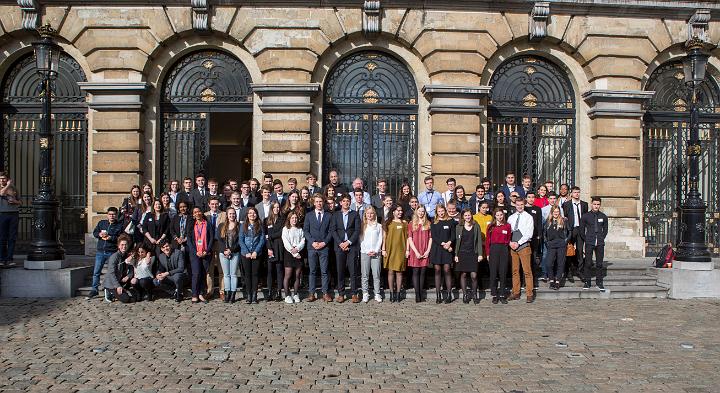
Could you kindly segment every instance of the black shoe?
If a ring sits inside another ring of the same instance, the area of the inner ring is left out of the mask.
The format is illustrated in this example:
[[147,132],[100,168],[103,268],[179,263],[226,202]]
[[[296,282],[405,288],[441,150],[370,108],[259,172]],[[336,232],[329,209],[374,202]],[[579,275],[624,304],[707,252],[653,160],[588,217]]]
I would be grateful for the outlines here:
[[492,300],[492,304],[498,304],[499,300],[497,296],[493,296]]
[[500,302],[503,304],[507,304],[508,302],[506,297],[500,297]]
[[[229,291],[229,303],[230,303],[234,304],[236,300],[236,298],[235,300],[236,292],[234,291]],[[226,298],[227,300],[227,297]]]
[[480,303],[480,297],[478,293],[476,293],[473,300],[475,305]]
[[440,290],[437,290],[436,295],[436,304],[438,304],[442,303],[442,294]]
[[603,284],[604,283],[596,283],[596,285],[597,289],[601,292],[605,292],[605,288]]
[[398,295],[394,292],[391,292],[390,295],[390,301],[391,303],[395,303],[397,300],[396,296]]
[[229,303],[230,301],[230,292],[228,291],[223,291],[223,302],[225,303]]
[[453,299],[453,296],[451,291],[445,291],[445,304],[449,304],[452,303]]
[[89,293],[86,297],[86,300],[90,300],[97,296],[98,295],[98,291],[93,289]]
[[466,291],[463,291],[463,303],[465,304],[469,304],[471,300],[470,294]]
[[583,290],[589,290],[591,287],[590,282],[585,282],[583,286]]

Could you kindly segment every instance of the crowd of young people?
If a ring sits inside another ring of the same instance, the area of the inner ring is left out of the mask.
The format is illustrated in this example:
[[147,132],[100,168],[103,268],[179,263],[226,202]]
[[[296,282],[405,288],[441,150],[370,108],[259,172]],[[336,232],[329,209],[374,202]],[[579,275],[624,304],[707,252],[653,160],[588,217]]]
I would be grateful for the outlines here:
[[[503,185],[491,191],[491,179],[484,178],[470,196],[453,178],[446,179],[447,191],[436,191],[433,176],[424,178],[424,189],[415,195],[409,183],[402,184],[397,196],[390,195],[386,180],[377,180],[375,195],[365,190],[363,179],[355,179],[349,187],[340,182],[339,172],[331,170],[328,184],[320,188],[315,175],[309,174],[303,187],[292,177],[285,184],[268,173],[260,180],[217,182],[202,175],[168,183],[167,190],[156,197],[151,184],[133,186],[119,208],[109,207],[106,218],[98,223],[93,234],[98,240],[91,297],[97,296],[103,267],[109,265],[103,285],[107,302],[115,299],[125,302],[152,300],[156,294],[169,293],[177,302],[181,302],[189,282],[192,303],[206,303],[214,294],[216,272],[220,299],[229,304],[242,299],[249,304],[258,303],[258,291],[265,287],[263,299],[291,304],[302,301],[353,302],[384,301],[399,302],[408,288],[413,287],[416,302],[425,301],[427,268],[434,274],[436,303],[451,303],[454,299],[453,289],[458,289],[464,303],[481,302],[481,278],[488,274],[492,303],[500,303],[520,299],[523,284],[527,303],[533,302],[539,282],[548,283],[549,289],[558,290],[577,275],[583,282],[583,289],[590,289],[594,254],[597,288],[604,292],[604,240],[608,231],[608,217],[600,211],[601,199],[593,196],[590,204],[580,199],[580,188],[561,184],[556,194],[553,181],[546,181],[533,190],[531,177],[525,175],[517,185],[514,173],[507,173]],[[511,290],[507,294],[507,276],[511,276]]]

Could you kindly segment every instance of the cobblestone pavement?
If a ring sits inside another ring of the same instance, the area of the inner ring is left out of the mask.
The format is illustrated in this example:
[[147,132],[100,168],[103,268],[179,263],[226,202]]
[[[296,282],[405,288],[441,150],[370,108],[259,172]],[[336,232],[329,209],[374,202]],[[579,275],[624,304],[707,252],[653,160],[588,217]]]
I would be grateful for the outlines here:
[[129,305],[77,298],[68,300],[0,300],[0,391],[32,390],[39,391],[263,391],[485,392],[720,392],[720,301],[624,300],[579,300],[493,305],[487,300],[478,305],[425,303],[418,305],[409,299],[399,304],[303,303],[295,306],[278,303],[251,305],[242,304],[227,305],[215,300],[207,305],[176,304],[167,299]]

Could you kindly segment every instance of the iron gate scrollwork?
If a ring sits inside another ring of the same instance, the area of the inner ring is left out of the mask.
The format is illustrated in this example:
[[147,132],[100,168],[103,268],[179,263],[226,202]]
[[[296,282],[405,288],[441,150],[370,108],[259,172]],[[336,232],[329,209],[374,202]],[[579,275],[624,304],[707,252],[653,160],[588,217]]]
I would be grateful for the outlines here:
[[[677,245],[679,219],[677,210],[687,191],[687,172],[685,151],[689,137],[689,102],[690,92],[684,82],[684,71],[680,62],[669,62],[657,68],[649,78],[646,90],[656,92],[644,107],[646,111],[643,122],[643,234],[646,240],[646,253],[652,257],[668,242]],[[706,237],[711,253],[715,256],[720,255],[720,193],[717,186],[720,179],[720,167],[717,153],[720,146],[720,91],[715,81],[708,77],[702,85],[698,96],[700,116],[700,135],[702,154],[700,161],[700,178],[699,189],[704,200],[707,204],[707,220]]]
[[[63,54],[60,59],[58,77],[53,83],[53,114],[52,131],[54,135],[54,188],[60,204],[60,239],[68,254],[84,254],[84,235],[87,229],[86,209],[87,205],[87,109],[84,95],[77,84],[86,80],[85,75],[78,63],[68,55]],[[42,112],[40,96],[40,77],[36,72],[34,55],[30,54],[18,60],[12,67],[2,82],[3,100],[0,106],[2,113],[2,166],[15,181],[22,203],[20,214],[17,249],[19,253],[26,253],[30,245],[32,218],[32,201],[38,190],[39,130]]]
[[534,187],[548,179],[558,184],[564,183],[573,184],[575,169],[575,108],[574,94],[567,76],[559,67],[537,56],[519,56],[510,59],[501,65],[491,78],[492,89],[488,109],[488,123],[489,127],[487,152],[488,174],[496,188],[503,184],[506,171],[513,171],[519,176],[526,174],[531,175]]
[[324,91],[324,112],[323,175],[326,180],[330,169],[337,168],[347,183],[358,177],[363,178],[370,192],[379,178],[387,179],[391,194],[396,192],[405,180],[415,187],[417,168],[417,89],[414,79],[405,65],[387,54],[376,51],[365,51],[353,54],[340,61],[332,70]]

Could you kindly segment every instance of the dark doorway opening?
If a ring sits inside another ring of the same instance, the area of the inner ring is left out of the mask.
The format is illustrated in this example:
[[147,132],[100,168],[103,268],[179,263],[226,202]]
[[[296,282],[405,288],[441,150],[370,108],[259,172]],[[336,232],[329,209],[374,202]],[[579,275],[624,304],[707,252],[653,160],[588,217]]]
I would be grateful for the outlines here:
[[216,179],[222,183],[231,178],[238,180],[246,180],[251,177],[252,151],[252,113],[235,113],[229,112],[227,113],[211,113],[209,117],[210,152],[207,169],[207,175]]

